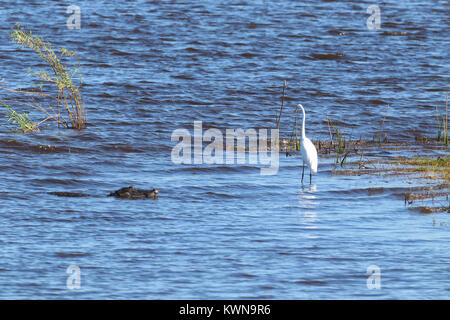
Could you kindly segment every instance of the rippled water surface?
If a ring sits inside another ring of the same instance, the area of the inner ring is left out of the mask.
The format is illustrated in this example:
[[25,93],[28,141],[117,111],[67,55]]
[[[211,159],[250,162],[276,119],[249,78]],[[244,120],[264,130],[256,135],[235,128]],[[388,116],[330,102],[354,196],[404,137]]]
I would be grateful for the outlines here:
[[[447,1],[385,1],[380,3],[381,29],[369,30],[366,24],[370,2],[338,1],[186,1],[77,1],[81,11],[81,30],[67,29],[67,3],[54,2],[0,1],[0,85],[12,88],[31,88],[31,78],[25,76],[28,69],[38,70],[46,67],[33,54],[9,41],[9,33],[17,22],[52,42],[55,47],[64,46],[79,53],[89,127],[79,132],[50,126],[35,134],[21,135],[0,126],[0,298],[53,299],[169,299],[192,298],[350,299],[361,298],[393,299],[450,298],[449,214],[422,215],[407,208],[398,193],[412,187],[410,179],[399,176],[348,176],[332,174],[334,158],[319,158],[319,172],[310,184],[300,184],[301,156],[281,156],[278,175],[262,176],[258,164],[213,165],[199,164],[175,165],[171,160],[173,130],[182,128],[193,132],[193,121],[203,121],[203,128],[273,128],[280,101],[283,83],[287,79],[287,95],[280,136],[288,136],[292,133],[293,111],[298,102],[307,108],[307,135],[315,140],[329,138],[325,115],[345,123],[352,137],[372,139],[385,116],[384,128],[390,140],[414,141],[413,132],[432,136],[436,134],[436,107],[445,105],[445,91],[449,84],[449,5]],[[159,200],[126,201],[105,196],[111,191],[127,185],[161,190]],[[368,290],[366,269],[373,264],[381,269],[381,290]],[[68,266],[77,264],[81,271],[81,287],[73,291],[66,287]],[[90,193],[91,197],[67,198],[47,194],[56,191]],[[432,182],[419,180],[413,183],[425,186]],[[0,91],[3,98],[13,96],[10,92]],[[433,156],[446,151],[430,151]]]

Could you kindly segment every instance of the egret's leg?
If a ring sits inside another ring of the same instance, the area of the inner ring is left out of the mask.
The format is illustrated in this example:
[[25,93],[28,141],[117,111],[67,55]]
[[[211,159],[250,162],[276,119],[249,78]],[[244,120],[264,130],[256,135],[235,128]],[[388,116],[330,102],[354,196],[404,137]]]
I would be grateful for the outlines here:
[[312,173],[310,169],[310,183],[311,185],[312,177]]
[[303,161],[302,170],[302,178],[301,182],[303,183],[304,174],[304,170],[305,166]]

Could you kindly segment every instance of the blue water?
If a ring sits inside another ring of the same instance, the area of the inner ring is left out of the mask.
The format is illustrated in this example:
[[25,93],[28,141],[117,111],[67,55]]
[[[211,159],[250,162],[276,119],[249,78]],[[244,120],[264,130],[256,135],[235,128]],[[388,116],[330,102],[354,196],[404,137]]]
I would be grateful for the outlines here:
[[[319,173],[301,186],[301,155],[286,157],[281,152],[279,172],[271,176],[260,175],[260,166],[251,164],[216,165],[196,164],[175,165],[171,159],[171,133],[176,129],[193,130],[193,121],[202,121],[205,129],[273,128],[281,100],[283,80],[287,80],[285,112],[282,117],[280,135],[286,137],[292,133],[295,106],[301,102],[307,110],[307,135],[313,139],[329,139],[326,117],[343,122],[353,138],[373,139],[385,115],[384,129],[390,140],[414,143],[413,133],[436,136],[436,107],[442,108],[449,82],[449,42],[448,33],[450,8],[445,1],[388,1],[381,3],[381,29],[369,30],[366,25],[368,2],[290,1],[185,1],[76,2],[81,10],[81,30],[66,27],[68,4],[0,1],[0,35],[1,87],[31,88],[31,78],[24,76],[29,68],[36,70],[46,68],[36,56],[8,40],[15,22],[52,42],[55,47],[64,46],[79,53],[89,127],[82,131],[66,130],[52,125],[35,134],[21,135],[0,126],[0,298],[5,299],[415,299],[448,299],[450,295],[449,216],[446,212],[427,215],[410,210],[399,194],[414,186],[433,186],[436,182],[410,176],[334,174],[334,158],[319,154]],[[110,192],[127,185],[160,189],[159,200],[126,201],[105,196]],[[368,290],[366,269],[373,264],[381,269],[381,288]],[[77,265],[81,271],[79,290],[67,288],[68,266]],[[58,197],[47,193],[56,191],[84,192],[93,196],[80,198]],[[403,154],[383,149],[375,152],[383,157]],[[436,157],[449,151],[428,149],[427,153]],[[15,96],[2,90],[1,98]]]

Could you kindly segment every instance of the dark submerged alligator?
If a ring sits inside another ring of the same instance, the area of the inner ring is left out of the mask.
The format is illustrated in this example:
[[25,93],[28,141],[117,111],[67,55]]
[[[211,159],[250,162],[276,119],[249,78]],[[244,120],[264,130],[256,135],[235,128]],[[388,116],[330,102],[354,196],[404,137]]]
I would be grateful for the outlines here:
[[[150,198],[153,199],[157,199],[159,192],[157,189],[148,190],[138,189],[133,186],[128,186],[130,187],[125,187],[110,193],[108,196],[113,196],[117,198],[134,200]],[[92,196],[89,194],[80,193],[72,192],[48,192],[50,194],[62,197],[85,197]]]

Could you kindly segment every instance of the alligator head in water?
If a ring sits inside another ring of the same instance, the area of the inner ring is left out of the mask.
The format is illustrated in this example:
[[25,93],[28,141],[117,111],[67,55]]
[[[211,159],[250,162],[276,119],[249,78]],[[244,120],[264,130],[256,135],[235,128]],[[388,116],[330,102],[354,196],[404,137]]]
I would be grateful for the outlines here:
[[109,196],[113,196],[118,198],[127,199],[140,199],[149,198],[156,199],[158,196],[159,191],[157,189],[147,190],[136,189],[133,185],[129,187],[125,187],[118,190],[109,194]]

